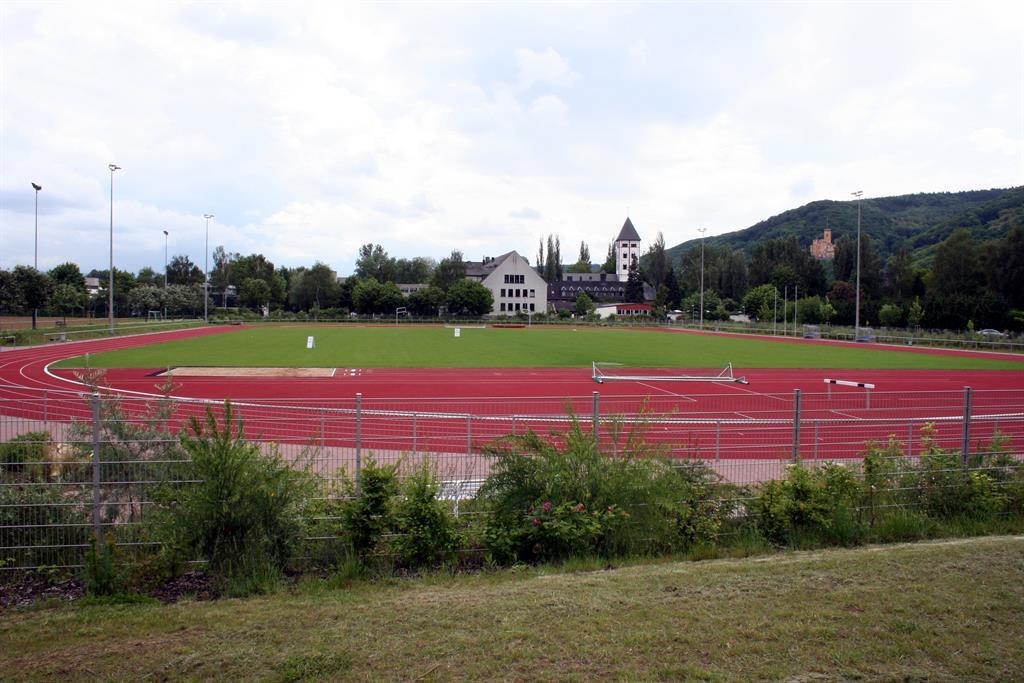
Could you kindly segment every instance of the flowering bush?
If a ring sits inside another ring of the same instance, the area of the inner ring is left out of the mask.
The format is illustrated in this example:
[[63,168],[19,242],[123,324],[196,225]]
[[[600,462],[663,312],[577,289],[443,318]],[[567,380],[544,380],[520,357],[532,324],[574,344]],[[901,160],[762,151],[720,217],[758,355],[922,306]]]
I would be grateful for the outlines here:
[[588,510],[585,504],[580,502],[567,502],[556,506],[549,499],[527,510],[528,523],[521,528],[518,544],[526,550],[524,559],[547,560],[594,554],[600,547],[604,536],[624,523],[629,517],[629,513],[613,505],[597,510]]

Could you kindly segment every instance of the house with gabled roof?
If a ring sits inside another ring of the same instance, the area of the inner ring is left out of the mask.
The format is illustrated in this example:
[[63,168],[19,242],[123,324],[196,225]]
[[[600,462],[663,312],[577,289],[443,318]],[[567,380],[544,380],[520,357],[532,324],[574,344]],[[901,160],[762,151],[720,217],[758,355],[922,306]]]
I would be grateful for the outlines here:
[[494,302],[491,315],[500,316],[513,316],[519,313],[545,313],[548,307],[547,284],[526,259],[513,250],[497,257],[485,257],[480,262],[466,261],[466,277],[477,280],[492,292]]

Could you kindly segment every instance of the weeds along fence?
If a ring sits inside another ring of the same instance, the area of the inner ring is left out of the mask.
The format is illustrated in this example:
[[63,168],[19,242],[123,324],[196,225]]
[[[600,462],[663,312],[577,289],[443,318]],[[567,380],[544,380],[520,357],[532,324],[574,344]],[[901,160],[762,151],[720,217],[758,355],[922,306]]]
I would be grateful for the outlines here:
[[[606,384],[604,392],[562,399],[372,399],[357,395],[347,399],[315,400],[238,401],[233,406],[244,422],[246,439],[320,475],[330,491],[343,476],[356,481],[369,457],[380,463],[398,463],[401,473],[427,462],[443,483],[442,494],[455,504],[474,496],[496,460],[488,448],[508,435],[532,431],[558,444],[574,423],[595,438],[609,458],[635,452],[636,444],[682,462],[702,460],[738,492],[747,486],[784,478],[789,464],[836,462],[857,466],[868,442],[893,443],[889,458],[911,467],[926,453],[939,449],[960,453],[960,467],[985,473],[996,457],[1020,461],[1024,437],[1024,390],[921,392],[870,392],[860,388],[832,387],[820,393],[755,394],[742,393],[640,398],[615,394]],[[92,537],[111,535],[121,545],[150,545],[144,521],[155,487],[186,484],[179,434],[209,409],[219,414],[224,406],[212,401],[34,390],[0,386],[0,568],[78,565]]]

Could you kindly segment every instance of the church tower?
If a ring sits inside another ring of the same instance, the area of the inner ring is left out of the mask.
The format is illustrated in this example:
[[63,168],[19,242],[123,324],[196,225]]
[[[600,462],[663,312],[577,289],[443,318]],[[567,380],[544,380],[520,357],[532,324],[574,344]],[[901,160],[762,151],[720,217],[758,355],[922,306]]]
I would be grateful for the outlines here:
[[628,216],[619,234],[614,243],[616,267],[616,271],[619,281],[626,281],[630,264],[635,257],[639,264],[640,254],[640,237]]

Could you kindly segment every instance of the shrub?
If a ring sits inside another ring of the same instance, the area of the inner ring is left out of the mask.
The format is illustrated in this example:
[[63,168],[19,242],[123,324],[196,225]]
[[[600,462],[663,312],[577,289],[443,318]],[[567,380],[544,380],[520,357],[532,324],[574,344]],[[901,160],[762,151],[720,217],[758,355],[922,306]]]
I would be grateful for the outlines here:
[[275,452],[263,453],[257,446],[245,442],[243,425],[229,402],[224,405],[223,426],[219,426],[213,410],[208,408],[204,423],[194,417],[191,422],[192,436],[182,436],[182,447],[192,457],[186,468],[188,483],[163,487],[156,496],[163,514],[159,530],[166,539],[189,554],[208,560],[211,570],[222,577],[252,576],[267,571],[281,571],[290,559],[302,536],[302,513],[312,491],[312,479],[307,472],[294,469]]
[[51,442],[51,435],[47,432],[38,431],[21,434],[0,445],[0,474],[7,475],[29,474],[32,480],[42,479],[44,474],[44,466],[38,464],[46,461],[46,454]]
[[124,581],[118,565],[117,550],[113,537],[108,535],[104,540],[93,537],[91,544],[86,552],[82,578],[87,594],[94,596],[112,596],[122,592]]
[[18,566],[31,566],[75,564],[81,561],[81,550],[77,546],[87,543],[90,534],[86,507],[76,504],[75,494],[71,491],[66,497],[60,486],[17,485],[0,485],[0,547],[20,549],[3,551],[7,557],[0,557],[0,564],[12,558]]
[[857,539],[860,531],[852,513],[859,488],[853,473],[841,464],[827,463],[814,472],[800,465],[790,466],[786,480],[767,482],[762,486],[754,502],[758,528],[768,540],[777,543],[787,543],[806,539],[845,543],[850,543]]
[[994,470],[979,471],[984,463],[984,455],[972,457],[971,462],[965,467],[960,454],[955,451],[941,449],[934,441],[932,425],[927,425],[923,430],[924,452],[916,469],[908,478],[908,483],[914,490],[917,504],[926,513],[943,519],[964,515],[970,517],[987,517],[1001,510],[1007,502],[1007,497],[990,474],[999,475]]
[[645,446],[640,431],[633,432],[615,458],[602,453],[593,439],[574,419],[561,448],[533,433],[507,437],[489,450],[497,458],[478,498],[489,514],[483,533],[484,543],[492,560],[502,563],[546,559],[589,553],[604,556],[671,551],[714,535],[728,507],[713,504],[716,476],[700,463],[677,464],[660,456],[660,452]]
[[394,530],[398,535],[392,547],[400,564],[410,567],[420,567],[434,565],[450,556],[460,543],[455,520],[447,505],[439,499],[440,483],[426,464],[406,477],[401,486],[401,493],[393,507]]
[[880,511],[889,508],[902,500],[900,489],[900,460],[903,456],[902,445],[891,435],[885,448],[875,442],[869,442],[862,456],[862,468],[863,476],[860,485],[860,505],[869,525],[873,525],[877,522]]
[[375,550],[383,534],[392,528],[391,502],[398,491],[396,476],[396,466],[380,466],[371,457],[363,466],[360,472],[358,492],[353,482],[348,484],[349,501],[342,507],[343,527],[350,541],[353,552],[363,561]]

